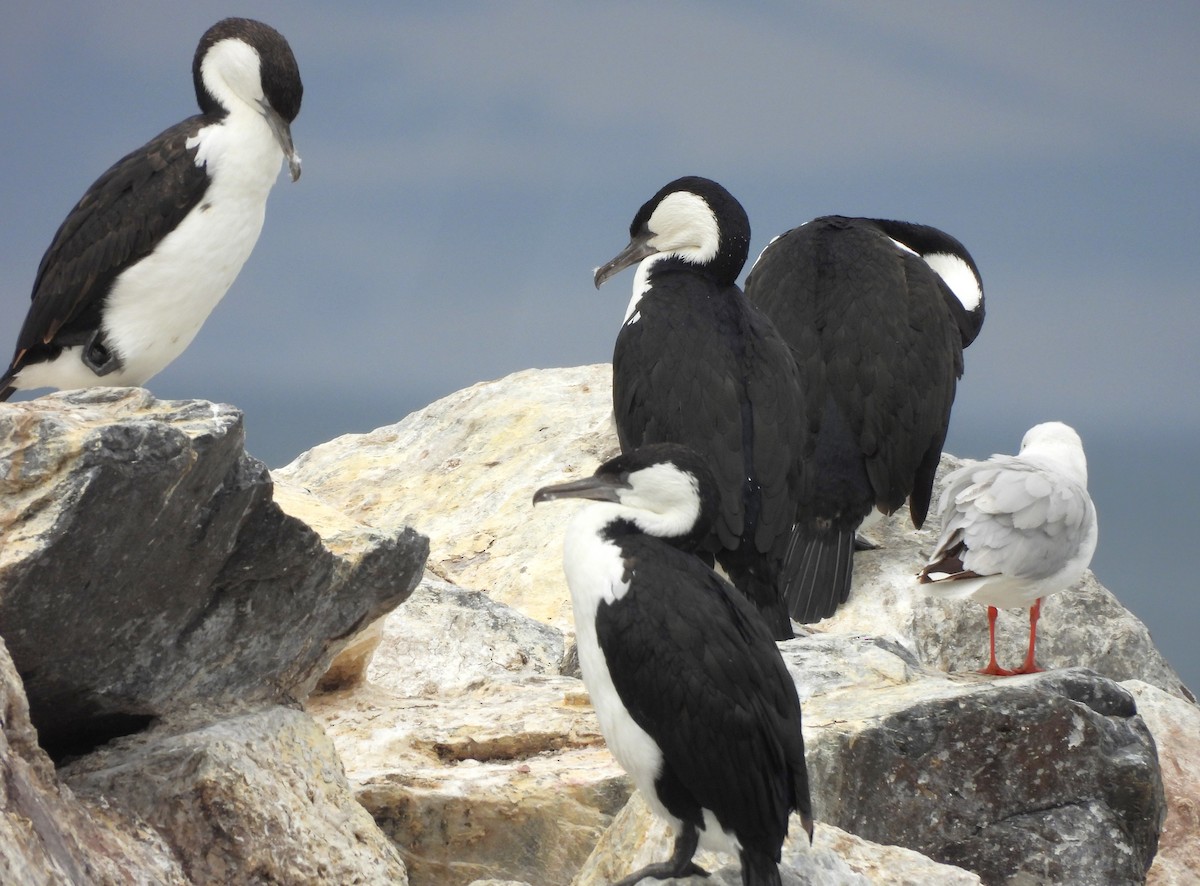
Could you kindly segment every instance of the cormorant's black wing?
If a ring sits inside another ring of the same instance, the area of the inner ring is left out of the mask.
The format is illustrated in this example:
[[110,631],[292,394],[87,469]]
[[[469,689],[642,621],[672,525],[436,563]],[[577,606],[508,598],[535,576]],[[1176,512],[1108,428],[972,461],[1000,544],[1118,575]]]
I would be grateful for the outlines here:
[[917,255],[900,247],[871,220],[836,217],[820,218],[778,237],[758,259],[747,282],[747,295],[771,318],[794,353],[807,406],[807,427],[816,439],[804,473],[805,495],[798,521],[800,529],[787,564],[792,615],[809,622],[832,614],[849,593],[854,531],[874,506],[889,514],[909,499],[914,524],[923,522],[962,364],[960,328],[946,309],[944,281]]
[[664,754],[664,768],[658,784],[665,806],[680,818],[697,817],[701,808],[711,809],[725,828],[735,832],[744,845],[755,845],[776,859],[792,808],[811,818],[811,804],[804,756],[800,708],[794,683],[764,622],[746,599],[698,559],[645,536],[622,541],[622,550],[638,584],[622,600],[600,606],[597,616],[598,639],[615,686],[635,722],[655,740]]
[[11,368],[0,380],[0,388],[24,364],[54,358],[64,347],[83,343],[99,323],[103,301],[119,272],[144,257],[201,201],[210,181],[203,166],[195,165],[196,149],[185,145],[210,118],[195,116],[170,128],[114,164],[90,188],[66,217],[41,261],[32,290],[32,303],[18,337]]

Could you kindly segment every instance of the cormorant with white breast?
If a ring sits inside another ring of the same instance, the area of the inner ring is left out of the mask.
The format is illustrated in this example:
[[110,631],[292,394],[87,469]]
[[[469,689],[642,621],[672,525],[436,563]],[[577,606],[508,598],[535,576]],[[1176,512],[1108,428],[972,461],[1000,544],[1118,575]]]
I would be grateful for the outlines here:
[[963,362],[963,351],[979,333],[984,313],[982,282],[976,264],[962,243],[936,228],[900,221],[826,216],[791,230],[772,241],[756,261],[746,282],[746,296],[772,320],[794,353],[807,409],[804,425],[816,448],[805,464],[805,487],[796,534],[785,567],[789,583],[785,591],[791,616],[804,623],[831,616],[849,594],[856,530],[873,509],[889,515],[908,499],[912,522],[919,529],[925,518]]
[[697,846],[738,853],[744,886],[779,886],[778,864],[791,810],[798,812],[811,841],[812,813],[797,690],[770,632],[754,606],[692,552],[704,540],[717,513],[718,497],[706,459],[679,445],[659,444],[639,448],[603,464],[592,477],[537,490],[533,503],[573,497],[596,502],[580,509],[567,525],[563,563],[571,594],[581,670],[607,744],[652,808],[673,826],[676,837],[672,858],[626,876],[617,886],[630,886],[645,877],[668,878],[705,873],[691,861]]
[[749,253],[750,225],[744,209],[724,187],[706,178],[686,177],[670,182],[639,209],[630,227],[630,244],[594,274],[596,287],[620,270],[638,262],[631,301],[615,345],[613,360],[614,417],[622,451],[629,452],[647,443],[674,442],[689,446],[705,459],[717,482],[720,506],[712,536],[704,542],[704,553],[720,562],[735,585],[758,606],[777,640],[793,636],[782,594],[781,570],[792,531],[800,485],[803,400],[795,365],[786,343],[768,319],[750,304],[735,282]]
[[229,288],[254,247],[263,223],[266,199],[285,157],[294,182],[301,170],[289,127],[300,110],[303,89],[295,57],[283,36],[266,24],[243,18],[227,18],[212,26],[201,38],[193,59],[193,82],[201,113],[178,123],[117,162],[95,182],[64,220],[39,265],[32,291],[32,303],[19,334],[12,363],[0,379],[0,401],[19,389],[142,385],[186,349],[213,308]]
[[[1096,510],[1087,489],[1087,465],[1081,439],[1075,430],[1062,422],[1045,422],[1027,430],[1017,456],[997,454],[982,462],[968,462],[945,476],[939,505],[942,527],[936,550],[918,576],[924,591],[944,599],[973,600],[987,606],[989,630],[989,661],[980,673],[1002,676],[1039,672],[1035,651],[1040,605],[1043,597],[1073,585],[1085,574],[1098,542]],[[996,608],[1029,607],[1029,641],[1024,664],[1012,671],[999,667],[995,651]]]

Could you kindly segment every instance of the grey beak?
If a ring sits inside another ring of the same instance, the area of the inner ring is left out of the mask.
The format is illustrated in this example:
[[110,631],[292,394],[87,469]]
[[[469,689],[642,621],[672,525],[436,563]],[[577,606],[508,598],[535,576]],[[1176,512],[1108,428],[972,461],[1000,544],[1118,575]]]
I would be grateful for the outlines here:
[[533,498],[533,504],[567,498],[576,498],[608,502],[619,502],[620,490],[629,488],[627,484],[615,477],[609,476],[593,476],[574,481],[543,487],[536,491]]
[[259,103],[264,117],[268,123],[288,162],[290,175],[293,182],[297,181],[301,174],[301,159],[295,150],[290,129],[290,124],[279,115],[266,100],[262,99]]
[[651,234],[647,232],[631,239],[629,243],[618,255],[595,271],[594,276],[595,287],[599,288],[604,281],[626,267],[635,264],[652,255],[656,254],[659,250],[647,244]]

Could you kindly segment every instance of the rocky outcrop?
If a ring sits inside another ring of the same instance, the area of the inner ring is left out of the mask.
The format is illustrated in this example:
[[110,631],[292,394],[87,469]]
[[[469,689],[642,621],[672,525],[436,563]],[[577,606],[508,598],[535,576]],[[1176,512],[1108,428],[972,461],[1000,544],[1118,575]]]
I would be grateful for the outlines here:
[[[526,808],[543,808],[546,782],[556,771],[605,801],[591,803],[590,831],[610,813],[615,787],[598,791],[577,766],[595,731],[579,684],[547,673],[553,652],[523,663],[490,624],[529,618],[571,634],[568,597],[561,571],[562,509],[530,507],[532,491],[545,483],[589,472],[616,448],[609,417],[608,367],[526,372],[461,391],[390,427],[329,442],[275,475],[304,487],[332,507],[378,527],[409,520],[431,537],[430,571],[443,580],[439,593],[472,596],[478,591],[518,612],[474,621],[451,658],[393,655],[389,649],[412,650],[427,627],[402,623],[404,606],[385,621],[383,640],[362,689],[309,702],[342,753],[360,798],[402,847],[419,847],[407,855],[414,884],[464,884],[489,878],[541,884],[569,883],[560,854],[578,820],[550,804],[544,820],[515,830],[521,858],[489,845],[487,836],[509,827],[516,798],[528,788]],[[1191,695],[1154,647],[1144,627],[1091,577],[1043,606],[1041,659],[1048,667],[1072,670],[1000,682],[976,676],[987,641],[982,609],[926,598],[913,578],[936,538],[936,525],[914,532],[902,512],[875,530],[881,548],[859,556],[851,602],[840,614],[783,646],[802,694],[818,818],[882,842],[909,845],[979,872],[987,883],[1041,877],[1043,882],[1102,883],[1141,878],[1153,856],[1165,807],[1154,742],[1119,681],[1138,680],[1189,707]],[[583,870],[628,871],[635,849],[609,832]],[[814,882],[891,882],[888,862],[851,868]],[[1023,653],[1024,614],[1004,615],[1001,655]],[[797,846],[790,877],[815,877],[806,853]],[[886,822],[893,792],[907,814]],[[646,850],[646,859],[665,856],[665,842]],[[938,818],[936,825],[918,830],[919,816]],[[886,850],[862,840],[878,861]]]
[[[96,389],[0,406],[0,633],[13,651],[0,657],[4,742],[0,750],[0,883],[407,883],[406,869],[396,848],[355,800],[334,746],[295,700],[304,698],[353,636],[409,596],[422,572],[428,542],[407,526],[378,531],[323,505],[302,489],[276,487],[263,465],[243,452],[241,415],[229,407],[196,402],[164,403],[136,389]],[[38,741],[64,759],[57,772]]]
[[266,703],[306,696],[344,640],[404,599],[419,579],[426,540],[402,526],[385,533],[352,523],[342,514],[328,544],[316,530],[279,507],[267,468],[243,452],[242,418],[235,409],[201,402],[160,403],[143,390],[117,388],[52,395],[30,403],[6,404],[0,412],[0,631],[25,682],[32,718],[46,748],[75,753],[191,704]]
[[38,744],[19,677],[4,644],[0,640],[0,883],[33,886],[68,883],[152,883],[174,886],[188,883],[181,867],[157,832],[105,805],[93,807],[81,802],[58,780],[52,762]]
[[[0,881],[131,883],[410,883],[414,886],[594,886],[669,853],[671,836],[645,809],[607,751],[573,661],[571,612],[560,563],[564,508],[530,506],[534,488],[587,472],[616,448],[609,415],[607,366],[522,373],[460,392],[385,429],[330,441],[269,478],[242,454],[236,413],[206,404],[158,404],[139,391],[75,394],[1,407],[0,465],[7,496],[0,504],[0,610],[11,581],[28,599],[46,580],[79,581],[36,560],[87,554],[87,546],[38,548],[70,526],[108,540],[95,580],[112,601],[144,578],[159,591],[144,602],[192,615],[193,635],[162,633],[160,657],[150,659],[140,635],[161,630],[135,605],[121,610],[136,626],[117,636],[151,673],[132,673],[105,658],[73,609],[65,620],[96,660],[98,696],[86,710],[153,717],[149,726],[54,768],[36,744],[17,678],[0,663],[4,747],[0,747]],[[987,637],[981,609],[925,598],[912,578],[934,541],[937,526],[914,532],[901,513],[874,530],[880,549],[859,555],[851,601],[838,615],[780,646],[801,695],[818,824],[811,847],[796,827],[784,849],[784,883],[1109,883],[1148,880],[1160,886],[1194,882],[1200,872],[1195,850],[1199,709],[1137,621],[1092,577],[1044,605],[1039,656],[1052,672],[1000,681],[977,676]],[[138,542],[114,523],[134,514],[147,526],[222,530],[202,544],[226,553],[212,556],[153,533]],[[168,601],[159,544],[214,581],[174,578],[188,601]],[[1001,656],[1023,653],[1024,615],[1002,617]],[[740,883],[736,859],[704,855],[712,885]],[[420,570],[421,540],[409,527],[429,535],[429,570],[404,605],[386,613],[386,601],[407,596]],[[101,488],[140,504],[105,510]],[[306,692],[336,656],[302,711],[287,700]],[[189,488],[210,501],[188,508],[178,496]],[[258,594],[290,596],[294,610],[263,601]],[[150,489],[169,520],[143,509]],[[166,464],[168,480],[147,469],[155,459]],[[260,666],[266,675],[259,686],[243,672]],[[208,602],[197,613],[185,607],[197,593]],[[186,650],[198,655],[186,680]],[[106,571],[127,579],[122,593]],[[244,500],[241,518],[225,511]]]

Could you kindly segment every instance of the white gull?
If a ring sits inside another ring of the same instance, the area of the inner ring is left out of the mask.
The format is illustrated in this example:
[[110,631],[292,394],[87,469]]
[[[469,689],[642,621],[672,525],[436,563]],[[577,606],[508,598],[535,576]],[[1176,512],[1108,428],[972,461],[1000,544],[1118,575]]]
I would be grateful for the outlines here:
[[[965,464],[945,477],[939,506],[942,528],[936,550],[918,576],[925,592],[948,599],[971,600],[988,606],[989,632],[989,663],[981,672],[996,675],[1038,672],[1035,656],[1036,630],[1042,597],[1071,586],[1083,576],[1095,551],[1098,535],[1096,512],[1087,490],[1087,467],[1081,439],[1071,427],[1060,422],[1047,422],[1031,428],[1025,435],[1018,456],[996,454],[984,461]],[[1023,665],[1013,672],[1000,668],[995,657],[995,623],[998,608],[1030,607],[1030,631],[1028,651]]]

